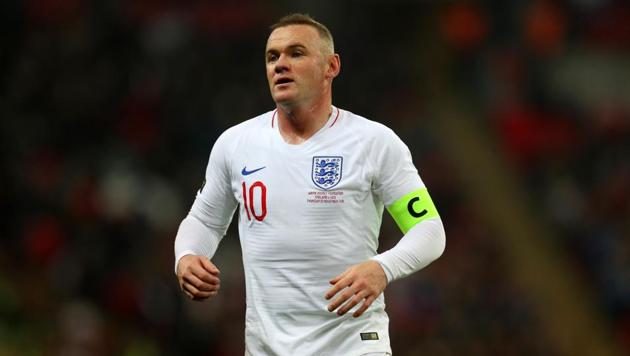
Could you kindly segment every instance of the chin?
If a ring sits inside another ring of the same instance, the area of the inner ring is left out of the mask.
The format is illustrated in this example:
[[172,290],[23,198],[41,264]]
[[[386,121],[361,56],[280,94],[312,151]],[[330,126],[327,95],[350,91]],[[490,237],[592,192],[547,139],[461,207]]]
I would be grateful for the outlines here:
[[287,105],[292,103],[295,102],[295,96],[293,95],[278,94],[280,95],[274,95],[273,100],[278,104],[280,104]]

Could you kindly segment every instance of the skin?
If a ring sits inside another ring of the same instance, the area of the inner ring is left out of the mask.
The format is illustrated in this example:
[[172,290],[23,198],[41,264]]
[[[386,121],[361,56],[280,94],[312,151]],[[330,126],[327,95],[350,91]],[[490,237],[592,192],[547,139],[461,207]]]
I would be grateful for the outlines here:
[[192,255],[185,255],[179,261],[177,268],[177,275],[181,290],[191,299],[199,301],[214,297],[217,295],[220,288],[219,270],[206,256]]
[[[286,143],[293,144],[301,144],[310,138],[327,122],[332,110],[332,81],[340,72],[340,55],[332,53],[315,28],[307,25],[290,25],[273,30],[268,39],[265,54],[266,72],[271,94],[277,106],[279,131]],[[324,298],[329,301],[328,310],[342,316],[355,306],[361,304],[353,314],[354,318],[361,316],[384,290],[387,285],[386,275],[378,262],[370,260],[349,267],[342,273],[330,280],[331,288],[325,293]],[[179,260],[177,272],[180,288],[189,298],[199,301],[216,297],[220,287],[219,270],[206,256],[186,255]]]
[[327,301],[336,296],[328,306],[328,310],[332,312],[336,310],[338,315],[344,315],[351,309],[362,302],[361,306],[353,313],[353,317],[359,317],[367,310],[372,303],[384,290],[387,285],[387,278],[380,264],[371,260],[351,266],[342,273],[329,281],[332,286],[325,294]]
[[[332,110],[332,81],[340,73],[340,62],[339,55],[331,53],[326,48],[316,29],[307,25],[291,25],[276,29],[270,35],[267,42],[265,54],[266,72],[271,95],[277,106],[278,121],[280,132],[285,141],[290,144],[298,144],[302,143],[312,136],[327,122]],[[281,79],[291,80],[287,83],[277,83]]]

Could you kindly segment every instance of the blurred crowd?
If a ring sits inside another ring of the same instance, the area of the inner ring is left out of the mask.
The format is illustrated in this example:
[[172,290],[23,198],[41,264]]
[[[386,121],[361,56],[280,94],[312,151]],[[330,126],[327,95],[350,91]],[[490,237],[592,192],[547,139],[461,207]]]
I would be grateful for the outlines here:
[[[622,1],[602,0],[432,3],[425,1],[364,1],[274,2],[30,0],[0,4],[2,35],[0,58],[0,212],[0,355],[243,355],[244,283],[237,232],[231,226],[214,260],[223,273],[221,295],[209,303],[191,302],[179,291],[173,269],[173,238],[200,185],[212,143],[225,128],[273,108],[265,81],[263,55],[268,25],[291,10],[309,12],[331,28],[342,60],[342,73],[334,86],[334,104],[392,127],[410,147],[416,164],[447,226],[447,246],[444,256],[424,271],[390,285],[385,293],[395,355],[507,355],[556,354],[525,290],[519,289],[506,267],[505,255],[490,236],[495,234],[473,208],[452,164],[442,148],[450,142],[424,127],[430,108],[415,59],[423,47],[416,29],[418,18],[435,20],[434,37],[447,45],[451,63],[447,76],[477,107],[485,129],[495,137],[521,179],[535,212],[555,233],[557,242],[571,257],[573,271],[586,277],[618,341],[630,352],[630,154],[630,9]],[[382,228],[381,250],[393,245],[401,235],[387,215]]]
[[451,48],[457,55],[453,79],[480,109],[488,131],[493,133],[520,178],[523,187],[530,198],[529,205],[559,239],[553,243],[563,249],[569,257],[574,272],[586,280],[615,335],[626,352],[630,352],[630,230],[630,6],[622,1],[571,1],[559,2],[536,1],[492,7],[478,7],[468,4],[454,4],[445,13],[452,22],[467,23],[478,31],[452,30],[448,38]]

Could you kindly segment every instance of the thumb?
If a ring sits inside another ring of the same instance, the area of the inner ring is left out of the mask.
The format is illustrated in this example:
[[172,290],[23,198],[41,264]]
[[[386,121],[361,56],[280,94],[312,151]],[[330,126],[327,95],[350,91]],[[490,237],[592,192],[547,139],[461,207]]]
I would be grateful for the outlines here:
[[218,268],[206,257],[203,257],[200,259],[202,267],[209,272],[216,275],[220,274],[220,272]]

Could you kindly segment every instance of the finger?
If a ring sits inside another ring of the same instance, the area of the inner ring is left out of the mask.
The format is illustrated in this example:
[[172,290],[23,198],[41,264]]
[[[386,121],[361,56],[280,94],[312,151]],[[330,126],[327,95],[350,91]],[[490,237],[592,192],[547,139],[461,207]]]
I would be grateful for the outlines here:
[[194,297],[191,293],[184,289],[183,285],[182,287],[182,291],[191,299],[194,299]]
[[201,298],[205,299],[216,294],[217,291],[202,291],[198,290],[195,286],[187,282],[184,282],[184,284],[183,282],[184,290],[188,294],[192,295],[193,299],[201,299]]
[[216,292],[215,294],[209,296],[197,297],[193,297],[192,300],[196,302],[200,302],[211,299],[212,298],[216,296]]
[[348,270],[347,270],[343,272],[329,281],[330,284],[333,285],[337,283],[340,280],[347,274]]
[[210,291],[214,290],[218,288],[218,284],[210,284],[203,281],[193,274],[187,274],[182,277],[183,281],[188,283],[196,287],[197,290],[204,291]]
[[183,281],[188,283],[194,286],[197,290],[204,291],[208,291],[212,290],[215,285],[208,284],[201,280],[196,276],[192,273],[188,273],[181,277]]
[[339,275],[330,280],[329,281],[330,284],[333,285],[337,283],[342,277],[343,279],[343,274],[341,275]]
[[346,313],[366,298],[367,294],[368,296],[369,294],[367,291],[363,290],[351,297],[349,301],[342,306],[337,312],[338,315],[343,315]]
[[339,292],[339,291],[348,286],[352,284],[352,279],[348,278],[343,278],[345,279],[338,280],[333,286],[333,287],[326,292],[325,297],[327,300],[330,299]]
[[356,291],[355,288],[349,287],[344,290],[333,302],[329,304],[328,309],[331,313],[333,311],[349,299],[354,295]]
[[220,279],[215,275],[209,273],[208,271],[201,267],[195,267],[191,269],[191,271],[195,276],[204,282],[210,284],[218,284],[220,283]]
[[209,272],[214,275],[219,275],[220,273],[219,269],[208,259],[206,258],[202,258],[200,259],[202,267]]
[[361,306],[353,313],[353,317],[356,317],[354,318],[361,316],[369,307],[376,298],[373,296],[369,296]]

